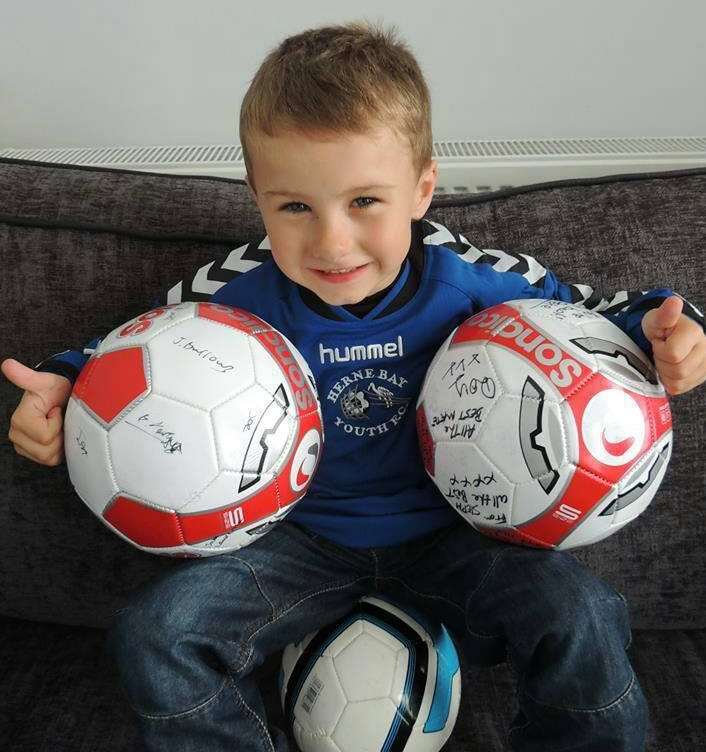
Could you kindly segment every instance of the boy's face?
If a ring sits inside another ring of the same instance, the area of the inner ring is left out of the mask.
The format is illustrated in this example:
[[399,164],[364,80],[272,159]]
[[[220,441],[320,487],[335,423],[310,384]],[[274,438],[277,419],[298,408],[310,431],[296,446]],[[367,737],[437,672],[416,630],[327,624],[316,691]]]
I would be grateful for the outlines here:
[[411,148],[392,129],[380,128],[364,134],[306,134],[296,131],[286,131],[274,137],[259,135],[253,148],[252,163],[255,197],[270,239],[274,261],[287,277],[310,290],[330,305],[354,304],[383,289],[393,282],[409,249],[411,238],[411,221],[424,215],[433,196],[438,168],[434,162],[418,177],[413,165]]

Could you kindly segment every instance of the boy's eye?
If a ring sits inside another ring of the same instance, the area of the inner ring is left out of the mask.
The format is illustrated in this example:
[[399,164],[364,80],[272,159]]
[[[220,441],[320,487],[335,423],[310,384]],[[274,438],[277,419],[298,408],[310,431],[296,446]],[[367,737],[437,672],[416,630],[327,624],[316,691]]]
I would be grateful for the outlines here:
[[354,200],[354,202],[360,202],[357,208],[365,208],[371,206],[376,203],[377,203],[378,199],[371,197],[359,197]]
[[[295,214],[302,213],[310,209],[307,205],[301,202],[291,202],[281,206],[281,211],[283,211]],[[378,202],[378,199],[371,197],[358,197],[352,201],[358,208],[364,209]]]
[[281,210],[291,213],[300,213],[308,208],[306,205],[300,202],[291,202],[281,207]]

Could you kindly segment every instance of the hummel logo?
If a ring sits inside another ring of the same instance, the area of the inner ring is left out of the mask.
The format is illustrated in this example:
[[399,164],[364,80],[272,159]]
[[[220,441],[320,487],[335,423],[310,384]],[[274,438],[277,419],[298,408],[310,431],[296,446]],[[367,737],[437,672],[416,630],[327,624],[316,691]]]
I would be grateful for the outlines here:
[[325,348],[320,342],[320,362],[325,365],[327,356],[330,363],[401,357],[404,354],[402,336],[398,336],[396,341],[384,343],[384,344],[375,343],[367,345],[350,346],[345,346],[342,353],[340,348]]

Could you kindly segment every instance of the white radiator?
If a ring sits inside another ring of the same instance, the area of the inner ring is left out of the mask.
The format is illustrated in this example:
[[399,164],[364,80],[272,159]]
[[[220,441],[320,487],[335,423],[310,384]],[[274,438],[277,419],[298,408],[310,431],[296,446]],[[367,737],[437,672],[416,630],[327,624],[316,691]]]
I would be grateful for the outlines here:
[[[669,138],[609,138],[441,141],[434,143],[434,156],[439,163],[440,175],[437,193],[474,193],[561,179],[706,167],[706,138],[697,137]],[[0,149],[0,157],[165,173],[210,175],[233,178],[245,178],[245,172],[240,145],[206,145],[202,146],[136,146],[19,149]]]

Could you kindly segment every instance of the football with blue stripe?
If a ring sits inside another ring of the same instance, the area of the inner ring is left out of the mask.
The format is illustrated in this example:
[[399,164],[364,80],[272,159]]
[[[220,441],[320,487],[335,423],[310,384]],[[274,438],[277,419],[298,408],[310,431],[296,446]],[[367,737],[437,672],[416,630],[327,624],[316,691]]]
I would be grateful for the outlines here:
[[280,678],[280,693],[285,719],[302,752],[436,752],[448,741],[456,720],[461,695],[461,675],[458,656],[452,640],[444,625],[403,605],[376,597],[368,597],[361,600],[351,612],[339,620],[287,647],[283,654]]

